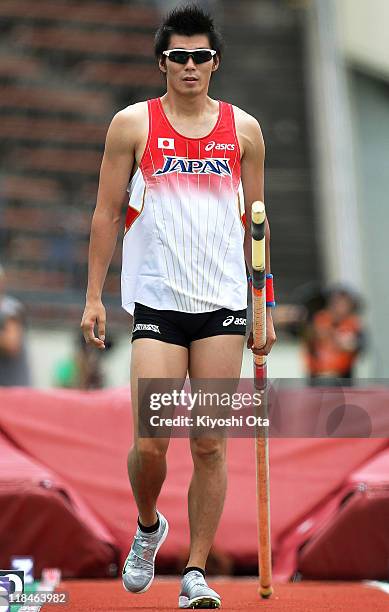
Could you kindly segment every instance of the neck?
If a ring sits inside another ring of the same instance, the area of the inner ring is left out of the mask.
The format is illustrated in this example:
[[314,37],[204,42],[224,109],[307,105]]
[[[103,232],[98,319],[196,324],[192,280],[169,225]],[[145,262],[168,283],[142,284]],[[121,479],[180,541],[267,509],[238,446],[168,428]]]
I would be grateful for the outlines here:
[[189,97],[187,95],[183,95],[168,88],[167,93],[161,98],[163,106],[168,111],[170,115],[176,116],[197,118],[201,116],[209,105],[210,99],[207,94],[207,92],[202,92],[197,95]]

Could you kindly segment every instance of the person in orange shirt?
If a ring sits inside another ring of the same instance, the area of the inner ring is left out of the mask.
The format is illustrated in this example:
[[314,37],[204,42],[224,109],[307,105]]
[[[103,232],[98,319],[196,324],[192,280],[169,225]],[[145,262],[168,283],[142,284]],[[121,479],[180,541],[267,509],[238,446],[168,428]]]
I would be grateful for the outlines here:
[[339,287],[330,291],[326,306],[314,315],[305,335],[305,356],[306,366],[312,383],[324,378],[329,379],[339,378],[346,379],[351,379],[353,375],[353,369],[357,359],[363,347],[363,335],[362,324],[359,314],[359,300],[353,293],[345,288]]

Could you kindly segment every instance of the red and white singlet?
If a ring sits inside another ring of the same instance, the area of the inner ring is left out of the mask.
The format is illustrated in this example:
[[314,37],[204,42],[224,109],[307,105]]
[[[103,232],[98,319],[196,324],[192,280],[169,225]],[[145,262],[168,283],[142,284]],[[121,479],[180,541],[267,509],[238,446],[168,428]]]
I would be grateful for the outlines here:
[[164,112],[161,99],[148,100],[149,130],[147,143],[139,166],[128,187],[129,201],[123,245],[122,278],[122,307],[132,315],[135,301],[158,310],[175,310],[194,313],[212,311],[221,308],[238,310],[247,307],[247,288],[243,248],[244,228],[244,206],[240,172],[240,151],[236,133],[232,105],[219,101],[219,116],[216,124],[208,136],[201,138],[188,138],[178,133],[169,122]]

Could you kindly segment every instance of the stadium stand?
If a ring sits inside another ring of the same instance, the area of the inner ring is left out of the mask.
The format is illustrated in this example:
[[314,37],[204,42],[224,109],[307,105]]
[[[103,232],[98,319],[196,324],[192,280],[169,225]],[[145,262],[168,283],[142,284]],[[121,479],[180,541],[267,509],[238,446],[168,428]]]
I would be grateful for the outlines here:
[[[9,291],[25,302],[30,320],[34,322],[73,322],[79,319],[86,285],[88,237],[92,212],[95,202],[99,169],[106,131],[112,116],[117,110],[144,97],[160,95],[162,80],[154,66],[153,49],[153,34],[158,17],[155,11],[138,3],[104,2],[93,0],[81,3],[57,0],[35,4],[26,1],[16,2],[6,0],[0,4],[0,29],[3,41],[0,69],[0,156],[2,169],[0,176],[0,259],[7,271]],[[113,324],[121,315],[117,297],[119,287],[120,253],[119,248],[114,257],[106,286],[106,300],[116,302],[111,316]]]
[[[0,111],[2,119],[0,130],[0,260],[10,272],[9,291],[25,303],[33,321],[40,322],[49,312],[54,323],[80,318],[86,283],[88,227],[95,202],[99,169],[106,131],[113,114],[130,103],[162,94],[164,83],[153,58],[153,34],[160,17],[152,3],[109,0],[44,0],[37,4],[24,0],[3,0],[0,4],[0,30],[2,34],[2,61],[0,65]],[[277,279],[279,301],[293,299],[294,288],[321,277],[315,226],[307,116],[305,106],[303,47],[304,42],[303,25],[298,12],[282,3],[260,0],[256,2],[227,0],[223,4],[222,26],[228,45],[223,69],[212,81],[212,95],[235,103],[259,118],[267,145],[266,196],[272,228],[272,263]],[[111,321],[120,320],[119,289],[120,251],[119,246],[107,279],[106,293]],[[53,244],[57,238],[60,244],[58,252],[71,254],[69,265],[60,265],[60,255],[53,256]],[[285,233],[293,234],[295,241],[284,241]],[[253,65],[257,71],[258,79],[252,80]],[[76,233],[74,240],[70,240],[71,231]]]
[[[227,0],[223,2],[224,10],[223,30],[228,46],[223,63],[223,69],[217,77],[220,97],[231,101],[256,117],[260,123],[266,144],[265,196],[271,226],[272,244],[272,270],[276,278],[278,302],[295,300],[295,290],[306,283],[321,282],[322,274],[320,267],[316,227],[310,142],[310,124],[307,107],[304,49],[304,17],[301,3],[276,2],[272,0],[241,0],[237,2]],[[293,236],[293,240],[286,240],[285,236]]]
[[32,4],[27,0],[16,3],[12,0],[3,0],[0,7],[0,16],[7,19],[20,19],[24,22],[47,21],[77,23],[118,27],[139,28],[143,27],[154,28],[156,21],[156,16],[153,10],[136,2],[123,4],[114,0],[103,2],[97,0],[81,3],[73,1],[51,1],[41,2],[37,5]]

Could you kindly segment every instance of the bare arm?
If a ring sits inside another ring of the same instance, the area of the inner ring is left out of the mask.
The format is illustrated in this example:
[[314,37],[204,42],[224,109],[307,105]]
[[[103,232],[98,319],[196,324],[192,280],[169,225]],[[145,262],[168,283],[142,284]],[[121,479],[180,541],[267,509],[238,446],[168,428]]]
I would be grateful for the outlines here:
[[0,330],[0,354],[11,358],[16,357],[20,351],[22,346],[23,326],[20,320],[16,318],[8,318]]
[[[252,264],[251,253],[251,207],[253,202],[257,200],[264,202],[264,170],[265,148],[263,137],[259,124],[253,117],[242,113],[239,123],[240,127],[242,147],[241,174],[245,200],[246,229],[244,241],[244,248],[246,263],[250,273]],[[266,272],[270,273],[270,230],[267,218],[265,222],[266,242]]]
[[[113,118],[107,134],[104,154],[101,166],[97,202],[92,221],[90,239],[88,269],[88,284],[86,296],[86,304],[81,324],[85,340],[99,348],[104,349],[106,313],[102,301],[102,291],[107,273],[115,248],[120,224],[121,212],[129,179],[134,163],[134,136],[131,132],[131,119],[127,110],[119,113]],[[97,322],[98,337],[95,336],[94,327]]]
[[[244,250],[246,263],[251,274],[252,268],[251,237],[251,207],[253,202],[257,200],[264,202],[264,170],[265,148],[263,137],[259,124],[254,118],[238,110],[238,119],[237,123],[240,139],[242,151],[241,168],[241,173],[245,204],[246,227],[244,241]],[[253,349],[256,354],[268,354],[272,346],[276,340],[272,318],[271,309],[267,307],[267,340],[265,346],[260,350],[253,348],[252,334],[251,333],[248,342],[248,347]],[[266,272],[270,273],[271,269],[270,260],[270,229],[267,217],[265,223],[265,262]]]

